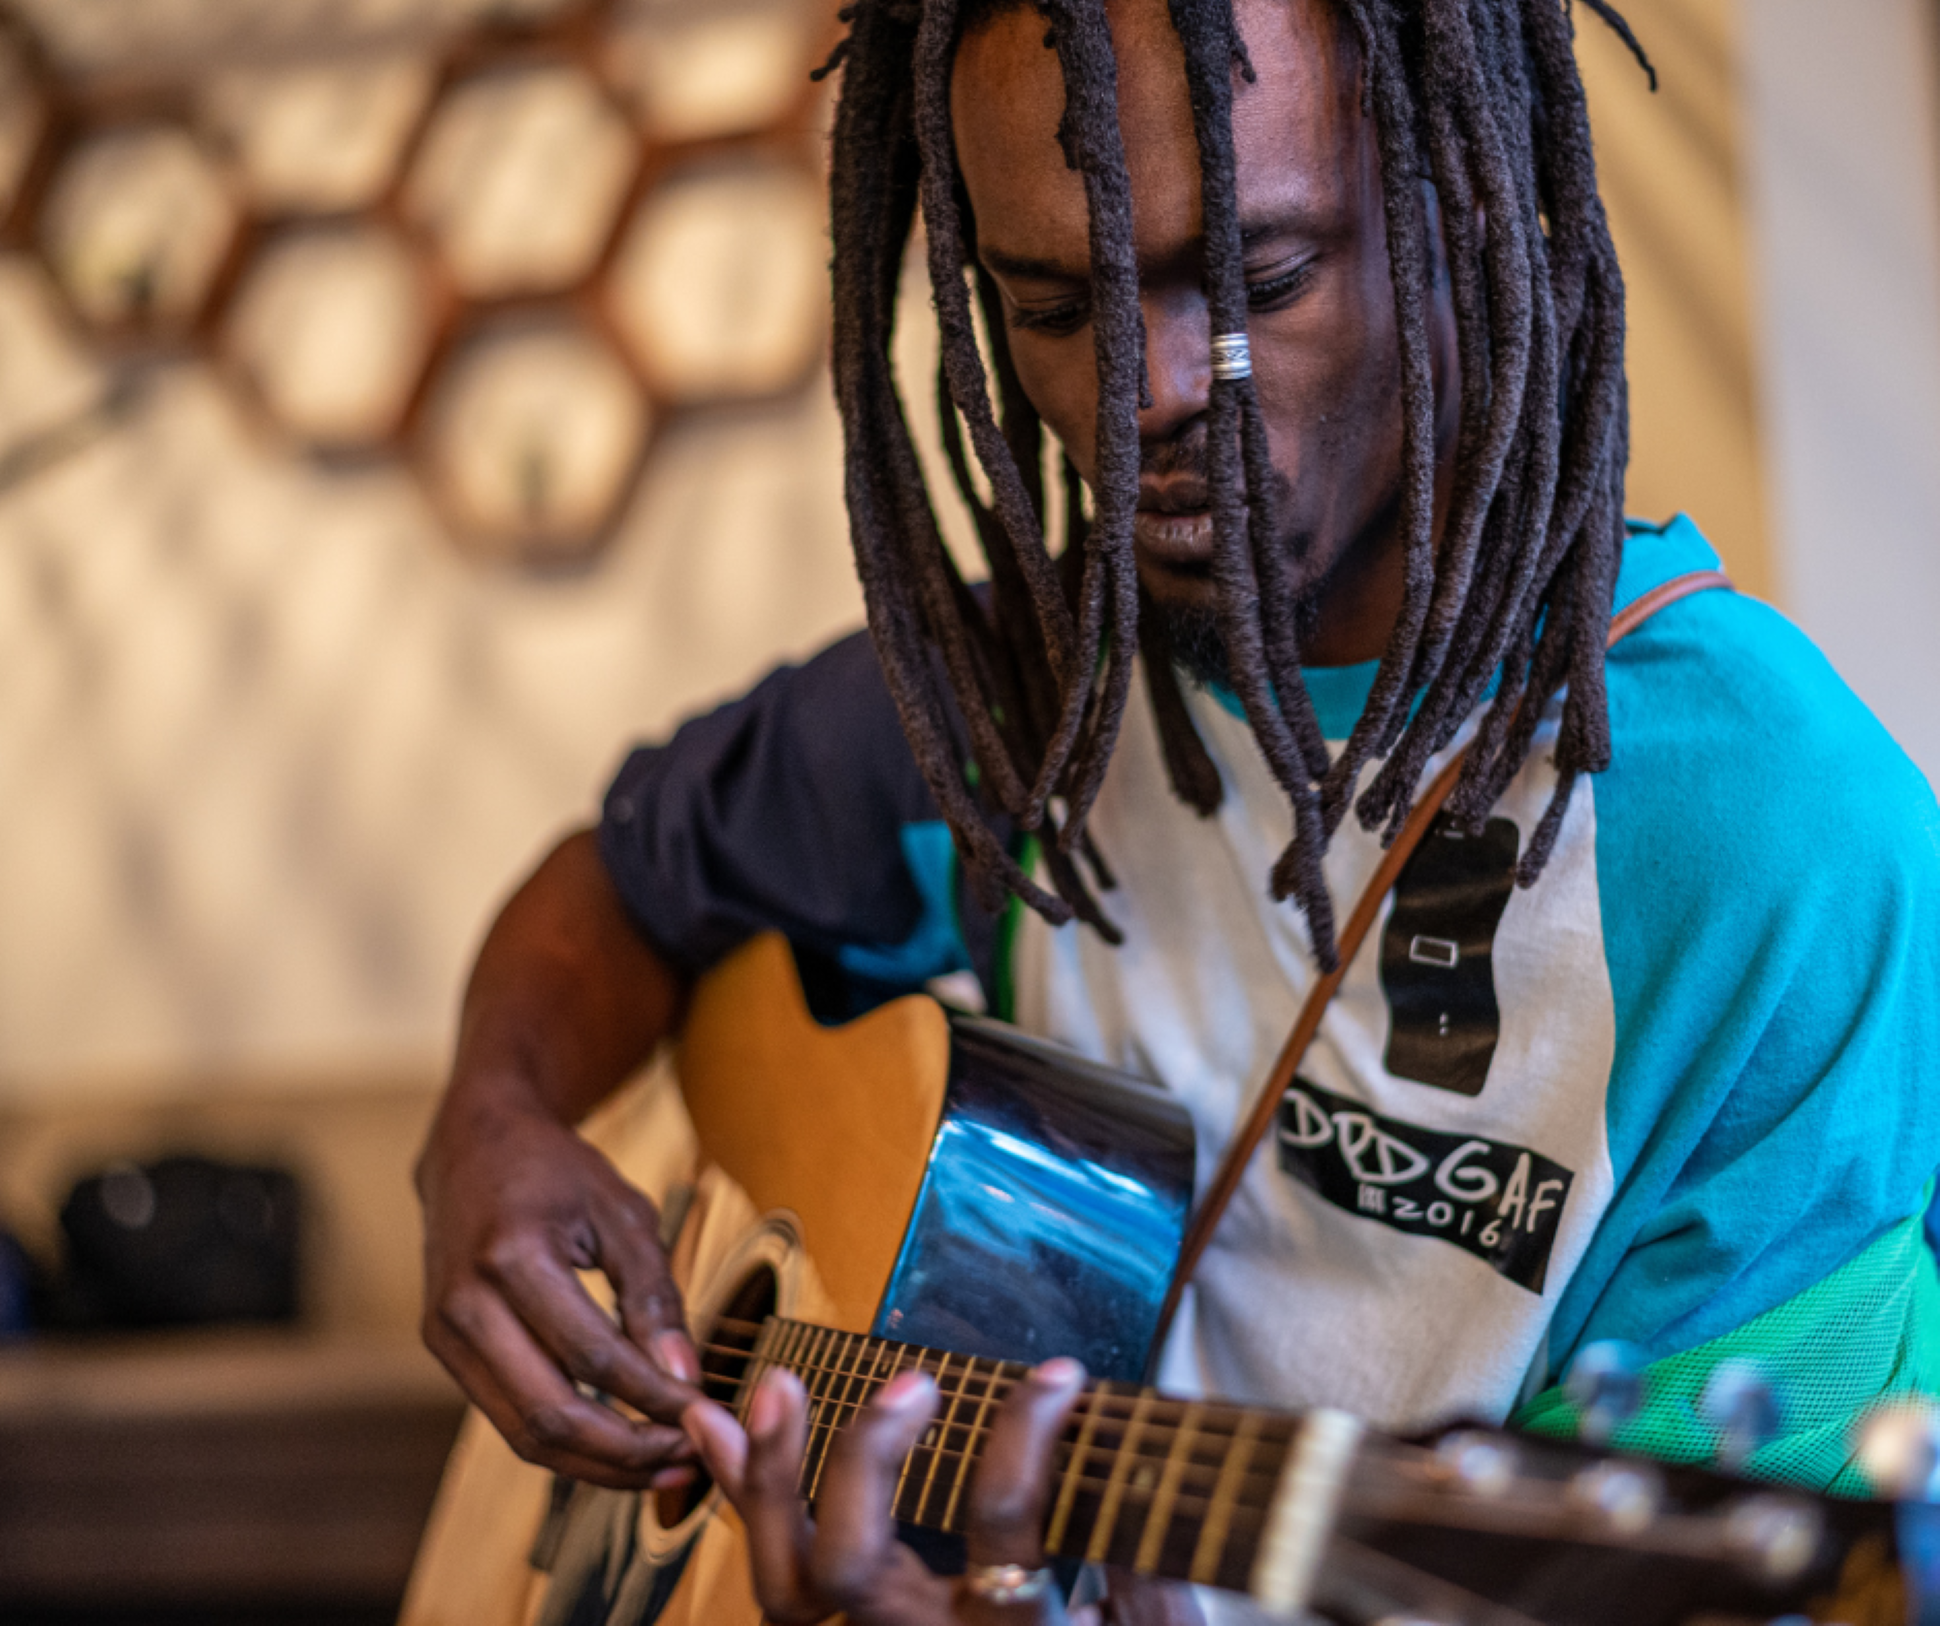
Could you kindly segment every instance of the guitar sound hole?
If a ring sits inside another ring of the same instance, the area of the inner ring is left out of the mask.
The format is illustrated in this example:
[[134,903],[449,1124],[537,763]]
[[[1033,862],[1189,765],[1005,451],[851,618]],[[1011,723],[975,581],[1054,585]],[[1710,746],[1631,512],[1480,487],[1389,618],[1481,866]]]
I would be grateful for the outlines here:
[[[704,1394],[733,1410],[746,1379],[763,1323],[777,1311],[778,1283],[772,1267],[762,1263],[748,1273],[711,1327],[698,1328]],[[698,1508],[712,1488],[712,1480],[702,1472],[690,1486],[660,1494],[655,1511],[663,1528],[672,1528]]]

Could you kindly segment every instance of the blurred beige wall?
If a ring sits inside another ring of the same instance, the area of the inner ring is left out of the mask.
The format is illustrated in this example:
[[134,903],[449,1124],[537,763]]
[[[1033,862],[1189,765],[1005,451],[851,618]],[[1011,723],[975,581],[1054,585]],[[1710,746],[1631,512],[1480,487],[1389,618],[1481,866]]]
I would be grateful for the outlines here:
[[1759,331],[1773,526],[1783,603],[1928,775],[1940,780],[1940,638],[1940,261],[1940,3],[1924,0],[1745,0],[1746,127],[1751,133],[1751,206],[1761,307]]
[[1632,432],[1628,506],[1634,516],[1660,521],[1682,510],[1698,521],[1741,588],[1770,600],[1778,589],[1771,561],[1746,201],[1741,30],[1748,20],[1738,0],[1625,0],[1622,9],[1658,69],[1659,89],[1655,96],[1630,50],[1586,7],[1577,8],[1578,53],[1590,101],[1601,185],[1627,283]]
[[[840,500],[839,434],[824,385],[775,410],[687,422],[666,434],[614,545],[592,573],[556,580],[520,579],[458,558],[409,476],[392,466],[333,472],[293,456],[253,429],[198,364],[170,366],[131,423],[0,499],[0,1059],[0,1100],[173,1088],[261,1090],[288,1080],[436,1074],[468,956],[494,903],[558,832],[589,817],[623,746],[739,689],[777,658],[809,651],[860,617]],[[96,362],[62,338],[36,267],[0,259],[0,441],[28,432],[88,395]]]

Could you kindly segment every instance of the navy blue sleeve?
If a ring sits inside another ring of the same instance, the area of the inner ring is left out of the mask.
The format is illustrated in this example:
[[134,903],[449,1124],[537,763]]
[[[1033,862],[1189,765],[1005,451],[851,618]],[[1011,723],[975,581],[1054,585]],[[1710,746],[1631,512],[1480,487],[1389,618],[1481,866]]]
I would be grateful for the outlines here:
[[963,894],[947,830],[910,751],[868,637],[857,633],[798,666],[779,667],[744,697],[684,724],[667,743],[633,750],[607,793],[598,839],[605,864],[638,928],[671,964],[689,976],[703,972],[752,935],[779,929],[807,962],[827,962],[880,998],[954,969],[982,968],[977,950],[993,933]]

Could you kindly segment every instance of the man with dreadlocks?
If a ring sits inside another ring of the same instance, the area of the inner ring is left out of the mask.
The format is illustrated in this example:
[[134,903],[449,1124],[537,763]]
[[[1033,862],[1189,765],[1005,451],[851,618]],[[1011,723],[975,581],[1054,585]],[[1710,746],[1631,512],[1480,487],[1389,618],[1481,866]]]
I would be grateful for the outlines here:
[[[569,1129],[675,1026],[687,983],[756,930],[779,927],[840,1011],[968,969],[1003,1015],[1172,1089],[1193,1113],[1209,1178],[1309,992],[1337,973],[1340,986],[1199,1264],[1164,1351],[1165,1386],[1290,1405],[1332,1403],[1396,1428],[1464,1412],[1568,1434],[1579,1418],[1560,1381],[1582,1349],[1620,1341],[1647,1363],[1647,1403],[1622,1442],[1700,1460],[1719,1446],[1698,1399],[1725,1360],[1754,1356],[1781,1380],[1782,1427],[1752,1465],[1810,1485],[1861,1490],[1848,1431],[1877,1396],[1940,1387],[1940,1293],[1920,1224],[1940,1146],[1940,1093],[1918,1083],[1940,1044],[1940,819],[1919,775],[1795,629],[1722,589],[1678,601],[1605,655],[1613,616],[1715,559],[1688,521],[1625,528],[1624,291],[1598,194],[1566,0],[861,0],[850,9],[833,158],[835,357],[853,532],[872,638],[849,640],[626,761],[597,830],[567,840],[513,898],[487,940],[468,993],[452,1083],[419,1171],[428,1213],[429,1341],[499,1427],[531,1458],[600,1483],[637,1486],[686,1472],[681,1416],[743,1502],[775,1618],[938,1619],[1025,1599],[999,1578],[959,1596],[918,1580],[884,1542],[879,1476],[928,1414],[915,1380],[865,1414],[811,1561],[788,1488],[802,1396],[779,1378],[756,1401],[752,1444],[703,1403],[648,1205]],[[920,215],[941,337],[942,440],[990,564],[988,586],[966,586],[942,542],[889,357],[900,267]],[[1043,1445],[1075,1378],[1056,1362],[1007,1409],[973,1530],[973,1559],[1030,1566]],[[1358,950],[1346,914],[1434,783],[1448,800]],[[597,1266],[615,1282],[621,1327],[606,1322],[572,1275]],[[572,1378],[630,1401],[644,1421],[581,1400]]]

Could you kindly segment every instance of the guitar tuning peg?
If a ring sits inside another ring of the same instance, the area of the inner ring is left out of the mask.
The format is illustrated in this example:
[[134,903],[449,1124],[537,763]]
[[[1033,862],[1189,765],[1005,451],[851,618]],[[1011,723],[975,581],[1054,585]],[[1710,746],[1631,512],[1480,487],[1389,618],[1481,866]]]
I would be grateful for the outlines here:
[[1609,1459],[1579,1471],[1571,1481],[1567,1491],[1572,1502],[1601,1516],[1614,1530],[1626,1535],[1636,1535],[1653,1523],[1663,1502],[1663,1484],[1660,1476],[1646,1464]]
[[1444,1437],[1436,1446],[1436,1456],[1470,1492],[1486,1499],[1501,1497],[1511,1488],[1520,1470],[1520,1455],[1510,1441],[1481,1430],[1462,1430]]
[[1796,1579],[1809,1567],[1821,1544],[1822,1526],[1820,1516],[1810,1504],[1783,1495],[1763,1494],[1746,1498],[1729,1511],[1726,1521],[1726,1539],[1756,1574],[1769,1581],[1782,1583]]
[[1578,1409],[1581,1438],[1592,1444],[1606,1444],[1617,1428],[1641,1412],[1645,1399],[1645,1356],[1636,1346],[1619,1340],[1603,1340],[1584,1346],[1570,1366],[1563,1385],[1565,1397]]
[[1940,1414],[1930,1402],[1909,1397],[1882,1403],[1861,1419],[1854,1433],[1858,1463],[1876,1494],[1896,1500],[1930,1501],[1940,1497]]
[[1729,1470],[1741,1468],[1752,1453],[1779,1433],[1783,1421],[1779,1396],[1765,1366],[1750,1359],[1731,1359],[1719,1363],[1708,1378],[1699,1397],[1697,1409],[1700,1419],[1719,1434],[1718,1461]]

